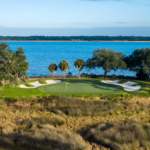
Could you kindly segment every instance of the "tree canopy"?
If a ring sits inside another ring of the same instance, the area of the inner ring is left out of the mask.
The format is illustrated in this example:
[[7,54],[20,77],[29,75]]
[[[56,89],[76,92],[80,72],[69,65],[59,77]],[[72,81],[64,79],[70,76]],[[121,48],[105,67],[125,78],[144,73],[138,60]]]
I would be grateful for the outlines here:
[[80,72],[83,68],[85,63],[84,60],[81,59],[77,59],[74,63],[75,67],[79,69],[79,80],[80,78]]
[[63,76],[64,78],[64,74],[69,68],[69,62],[65,60],[62,60],[59,65],[60,70],[63,71]]
[[56,72],[58,67],[57,66],[55,63],[51,63],[48,68],[51,73],[52,71],[52,77],[54,72],[55,73]]
[[116,71],[118,69],[122,69],[126,68],[126,64],[123,60],[122,57],[123,59],[124,54],[121,52],[116,52],[113,50],[109,49],[105,50],[107,49],[98,49],[93,52],[93,56],[92,58],[87,60],[86,63],[86,68],[91,69],[93,69],[97,67],[98,68],[102,67],[105,72],[105,78],[107,74],[107,73],[111,71],[112,70]]
[[26,55],[24,55],[24,51],[22,47],[19,47],[15,52],[11,50],[8,44],[4,43],[0,43],[0,83],[1,87],[3,86],[4,82],[4,80],[9,80],[11,85],[14,87],[15,86],[16,86],[19,81],[25,81],[26,77],[27,79],[26,72],[29,68],[29,64],[26,60]]
[[99,41],[97,40],[104,41],[150,41],[150,37],[134,36],[0,36],[0,40],[9,40],[24,41],[28,41],[37,40],[35,41],[43,40],[47,41],[48,40],[59,41],[57,40],[62,41],[84,41],[82,40],[87,41]]
[[145,48],[147,49],[142,48],[144,49],[137,49],[133,51],[135,52],[131,53],[133,54],[125,57],[124,56],[124,61],[126,62],[129,69],[133,71],[137,72],[137,76],[139,75],[140,77],[144,76],[143,77],[147,76],[146,77],[150,74],[150,48]]

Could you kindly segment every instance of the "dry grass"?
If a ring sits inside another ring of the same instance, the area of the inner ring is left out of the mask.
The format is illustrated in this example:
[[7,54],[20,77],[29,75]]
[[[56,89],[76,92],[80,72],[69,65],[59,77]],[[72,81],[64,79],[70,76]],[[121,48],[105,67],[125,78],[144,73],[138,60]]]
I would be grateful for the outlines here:
[[96,142],[100,142],[101,144],[106,145],[112,149],[113,150],[135,150],[141,148],[141,147],[147,149],[145,148],[150,148],[150,124],[145,124],[130,122],[124,122],[122,123],[103,123],[99,124],[96,128],[92,128],[87,136],[87,138],[94,138]]
[[[92,127],[91,126],[103,123],[107,126],[108,125],[114,125],[116,128],[114,128],[114,134],[115,132],[117,141],[120,136],[117,127],[122,126],[121,122],[129,121],[133,121],[143,122],[148,124],[150,121],[150,100],[146,98],[133,97],[125,101],[125,99],[120,98],[118,103],[114,98],[103,98],[95,100],[92,98],[87,98],[81,99],[69,97],[56,96],[54,97],[47,95],[46,97],[42,97],[22,98],[12,99],[0,100],[0,119],[1,117],[0,126],[0,134],[3,139],[1,144],[5,145],[0,147],[0,149],[5,149],[5,146],[8,145],[15,145],[18,149],[24,147],[21,142],[21,146],[13,142],[13,137],[21,137],[21,139],[25,137],[25,139],[20,141],[32,140],[34,141],[36,136],[33,135],[30,140],[28,136],[30,132],[33,133],[37,131],[40,132],[41,137],[43,137],[42,133],[46,131],[45,127],[48,126],[60,132],[60,136],[69,130],[72,135],[76,135],[75,133],[81,134],[83,130],[86,130]],[[141,145],[148,145],[149,140],[142,140],[138,137]],[[38,145],[40,145],[44,150],[47,143],[43,144],[43,141],[36,141]],[[144,124],[141,125],[139,124],[141,133],[148,130],[144,128]],[[105,134],[103,136],[106,144],[108,140]],[[29,147],[30,143],[27,147],[30,149],[38,148],[33,146]],[[123,146],[129,148],[129,144],[125,143]],[[59,140],[53,142],[59,145]],[[112,140],[112,144],[117,142]],[[116,124],[111,123],[116,121]],[[60,141],[60,145],[65,146],[61,143]],[[128,126],[132,127],[132,124]],[[57,147],[54,149],[58,149]]]
[[66,115],[78,117],[79,116],[104,116],[114,113],[114,111],[116,111],[122,109],[122,105],[121,104],[117,104],[107,100],[86,100],[81,100],[77,98],[72,98],[60,97],[56,97],[52,99],[51,100],[48,104],[46,108],[50,111],[55,113],[62,114],[66,114]]
[[43,126],[39,129],[33,129],[25,130],[20,132],[16,132],[9,134],[1,136],[0,137],[0,146],[2,149],[13,150],[55,150],[86,150],[88,149],[88,145],[85,142],[80,135],[74,134],[70,133],[72,132],[66,131],[58,130],[53,127],[49,126],[51,125],[46,125],[44,126]]

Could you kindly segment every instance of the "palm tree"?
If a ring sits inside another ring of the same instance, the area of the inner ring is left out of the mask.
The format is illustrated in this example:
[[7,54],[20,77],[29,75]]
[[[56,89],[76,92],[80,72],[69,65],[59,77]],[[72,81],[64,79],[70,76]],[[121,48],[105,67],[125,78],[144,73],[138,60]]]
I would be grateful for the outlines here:
[[64,79],[64,74],[69,68],[69,64],[66,60],[62,60],[59,65],[60,70],[63,71],[63,77]]
[[80,72],[83,68],[85,63],[84,60],[80,59],[77,59],[74,63],[75,67],[78,68],[79,68],[79,80],[80,78]]
[[55,63],[51,63],[48,67],[49,71],[52,72],[52,79],[53,77],[53,73],[55,73],[56,72],[58,67],[57,66]]

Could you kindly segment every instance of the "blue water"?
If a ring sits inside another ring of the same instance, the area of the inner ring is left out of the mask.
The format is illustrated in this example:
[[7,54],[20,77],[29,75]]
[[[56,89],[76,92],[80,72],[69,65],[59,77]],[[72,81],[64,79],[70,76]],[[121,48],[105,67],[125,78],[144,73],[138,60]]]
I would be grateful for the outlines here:
[[[136,49],[146,48],[149,47],[150,49],[150,42],[6,42],[11,48],[11,49],[15,51],[18,47],[22,46],[24,50],[27,57],[27,61],[28,61],[30,66],[28,71],[27,74],[29,76],[34,76],[51,75],[47,67],[48,67],[50,63],[55,63],[58,65],[60,61],[64,60],[68,61],[70,65],[70,69],[65,73],[67,75],[68,72],[72,72],[73,75],[78,75],[78,69],[74,67],[74,61],[79,58],[80,58],[86,61],[87,59],[92,57],[92,52],[97,49],[100,48],[107,48],[112,49],[116,51],[120,51],[124,53],[126,55],[130,55]],[[115,71],[111,71],[108,75],[112,75],[114,74],[118,75],[135,76],[135,73],[131,71],[117,70],[119,71],[113,72]],[[84,69],[80,72],[99,74],[104,74],[104,73],[103,69],[98,69],[89,71],[85,69]],[[58,75],[62,75],[62,72],[59,68],[58,71],[54,74]]]

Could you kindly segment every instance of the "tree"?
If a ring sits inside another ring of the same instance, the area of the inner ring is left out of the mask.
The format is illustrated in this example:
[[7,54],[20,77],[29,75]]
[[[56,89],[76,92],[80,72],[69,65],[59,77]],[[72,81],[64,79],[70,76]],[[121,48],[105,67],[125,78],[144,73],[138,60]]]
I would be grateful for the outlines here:
[[110,72],[112,70],[116,71],[118,69],[122,69],[126,68],[126,64],[123,60],[122,57],[123,59],[124,54],[121,52],[116,52],[113,50],[109,49],[105,50],[107,49],[98,49],[93,52],[93,56],[92,58],[87,60],[86,63],[86,68],[91,69],[102,67],[105,73],[104,77],[106,77],[108,72]]
[[26,55],[24,55],[24,51],[22,47],[19,47],[16,52],[14,52],[15,54],[14,61],[15,59],[14,64],[13,70],[12,74],[15,76],[17,83],[19,80],[19,79],[24,82],[27,77],[27,76],[26,74],[29,67],[29,63],[25,60],[27,59]]
[[52,71],[52,79],[53,77],[53,73],[55,73],[56,72],[58,67],[57,66],[55,63],[51,63],[48,68],[51,73]]
[[69,68],[69,64],[66,60],[62,60],[59,65],[60,70],[63,71],[63,77],[64,79],[64,74]]
[[77,59],[74,63],[75,67],[79,69],[79,80],[80,78],[80,72],[83,68],[85,63],[84,60],[81,59]]
[[9,46],[8,44],[4,43],[0,43],[0,82],[1,90],[4,84],[4,80],[9,80],[11,85],[14,87],[18,84],[19,81],[25,81],[26,77],[27,79],[26,72],[28,70],[29,66],[28,62],[26,62],[26,56],[24,54],[23,48],[21,47],[18,48],[16,52],[12,51]]
[[138,49],[134,50],[134,53],[133,51],[132,55],[127,56],[123,58],[125,62],[126,62],[129,69],[136,72],[137,73],[136,75],[141,78],[147,78],[150,74],[150,48],[145,48],[147,49]]

